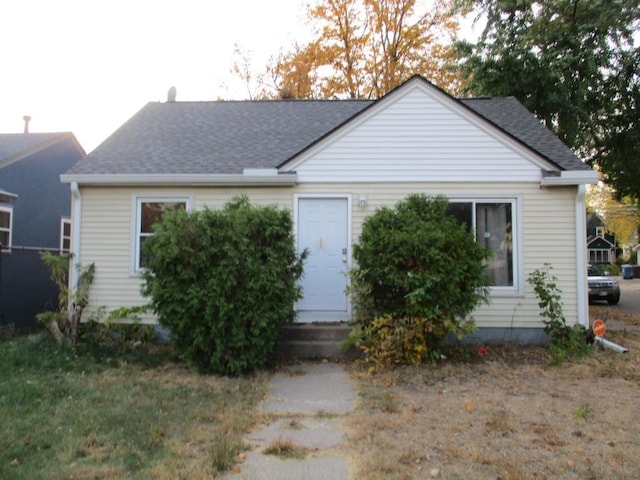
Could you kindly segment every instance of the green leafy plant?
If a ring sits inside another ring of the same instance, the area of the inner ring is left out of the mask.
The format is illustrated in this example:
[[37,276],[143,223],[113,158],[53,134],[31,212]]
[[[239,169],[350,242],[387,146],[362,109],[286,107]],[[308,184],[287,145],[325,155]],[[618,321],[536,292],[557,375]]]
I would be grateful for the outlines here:
[[78,338],[78,331],[84,307],[89,303],[89,290],[95,274],[95,264],[91,263],[88,267],[77,266],[79,275],[77,284],[74,291],[70,291],[68,284],[68,274],[71,258],[70,254],[55,255],[49,252],[45,252],[40,255],[42,260],[49,269],[51,278],[58,290],[58,309],[37,314],[36,319],[46,327],[58,344],[68,341],[75,343]]
[[82,321],[78,327],[78,339],[85,343],[92,344],[123,343],[128,343],[136,345],[143,343],[150,343],[156,341],[156,332],[153,325],[143,323],[138,314],[148,312],[148,305],[116,308],[107,313],[107,306],[93,306],[88,316],[83,316]]
[[350,292],[354,302],[356,328],[349,339],[363,351],[376,368],[399,363],[419,364],[426,359],[440,357],[446,338],[450,335],[462,337],[476,329],[470,314],[478,304],[488,301],[487,281],[483,261],[487,258],[488,252],[476,242],[472,234],[447,213],[448,201],[443,197],[429,197],[415,193],[394,206],[381,209],[366,219],[359,241],[354,247],[354,255],[357,265],[350,273],[351,283]]
[[582,404],[575,409],[574,413],[574,417],[575,419],[584,421],[588,419],[593,415],[593,411],[589,404]]
[[302,274],[305,255],[296,254],[290,213],[273,207],[252,206],[246,197],[237,197],[219,210],[204,210],[190,213],[179,210],[168,213],[155,227],[155,233],[144,242],[144,251],[149,260],[144,275],[143,293],[150,297],[151,307],[158,316],[159,323],[171,329],[171,341],[179,354],[200,371],[237,375],[265,365],[270,360],[280,336],[282,325],[294,319],[294,304],[301,294],[297,281]]
[[532,285],[538,299],[538,305],[541,309],[540,315],[545,318],[544,322],[544,330],[548,338],[550,352],[555,363],[561,363],[569,358],[583,356],[588,350],[588,346],[585,329],[581,325],[568,326],[564,316],[561,298],[562,291],[557,287],[557,277],[551,273],[552,265],[545,263],[543,268],[534,270],[528,277],[528,283]]
[[122,307],[112,310],[102,325],[109,334],[125,342],[138,343],[147,343],[155,340],[155,330],[153,325],[143,324],[140,315],[148,312],[150,308],[149,304],[130,307]]

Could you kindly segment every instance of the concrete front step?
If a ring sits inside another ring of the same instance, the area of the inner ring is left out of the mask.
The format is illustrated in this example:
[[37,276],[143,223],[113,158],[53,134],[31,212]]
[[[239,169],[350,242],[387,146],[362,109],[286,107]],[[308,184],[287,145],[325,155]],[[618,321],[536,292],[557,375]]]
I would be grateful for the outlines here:
[[342,342],[353,328],[343,323],[296,323],[284,326],[283,331],[283,338],[287,340],[296,341],[335,341]]
[[343,323],[307,323],[303,324],[293,324],[285,326],[283,332],[283,338],[278,348],[278,355],[284,359],[317,359],[321,358],[340,359],[352,359],[357,354],[354,350],[346,352],[342,350],[341,345],[351,331],[351,327]]

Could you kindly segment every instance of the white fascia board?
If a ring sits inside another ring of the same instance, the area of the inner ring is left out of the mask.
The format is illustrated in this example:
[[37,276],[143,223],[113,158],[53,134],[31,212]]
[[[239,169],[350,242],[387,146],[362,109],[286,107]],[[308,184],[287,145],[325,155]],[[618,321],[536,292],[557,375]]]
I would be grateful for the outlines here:
[[251,172],[251,174],[145,174],[120,175],[116,174],[98,175],[60,175],[61,183],[76,183],[80,185],[98,185],[111,186],[134,185],[165,186],[181,185],[202,186],[289,186],[297,184],[297,177],[296,173],[288,174],[270,174]]
[[594,184],[598,183],[598,175],[596,171],[592,170],[575,170],[571,171],[561,171],[559,176],[543,176],[541,180],[541,186],[545,187],[562,186],[577,185]]
[[7,203],[12,202],[18,198],[18,195],[12,193],[5,190],[0,189],[0,202],[5,203]]
[[244,168],[243,171],[243,175],[248,176],[271,176],[278,175],[278,168],[256,168],[258,169]]

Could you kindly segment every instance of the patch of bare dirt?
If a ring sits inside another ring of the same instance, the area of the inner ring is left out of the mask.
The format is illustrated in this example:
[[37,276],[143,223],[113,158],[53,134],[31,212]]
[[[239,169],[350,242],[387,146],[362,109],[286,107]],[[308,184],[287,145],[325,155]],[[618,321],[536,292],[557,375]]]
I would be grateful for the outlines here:
[[640,424],[637,420],[640,391],[640,334],[625,329],[607,333],[607,338],[629,348],[629,353],[623,354],[595,347],[593,353],[586,358],[551,367],[546,349],[517,346],[487,346],[470,348],[443,362],[418,368],[402,368],[372,375],[363,368],[353,368],[359,391],[359,407],[346,421],[351,452],[353,478],[384,479],[569,479],[638,479],[640,451]]

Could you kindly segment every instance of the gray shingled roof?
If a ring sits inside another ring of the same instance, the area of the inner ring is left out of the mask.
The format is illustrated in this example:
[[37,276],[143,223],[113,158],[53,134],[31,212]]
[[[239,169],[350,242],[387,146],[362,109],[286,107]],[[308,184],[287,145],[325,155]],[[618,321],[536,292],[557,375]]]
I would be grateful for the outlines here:
[[[241,101],[149,103],[85,158],[79,162],[67,173],[71,175],[130,174],[239,174],[246,168],[276,168],[350,119],[375,102],[360,100],[284,100],[280,101]],[[514,98],[489,98],[485,99],[466,99],[461,102],[523,143],[565,170],[588,169],[569,149]]]
[[242,173],[244,168],[275,168],[370,104],[371,102],[354,100],[350,101],[238,101],[202,102],[149,103],[103,143],[70,170],[68,174],[233,174]]
[[540,154],[553,162],[564,170],[589,170],[590,168],[576,156],[572,150],[547,128],[514,97],[498,97],[496,98],[473,98],[459,100],[465,105],[469,107],[477,113]]
[[13,133],[11,134],[0,134],[0,167],[5,162],[12,160],[14,157],[22,155],[54,140],[58,137],[66,134],[58,133]]

